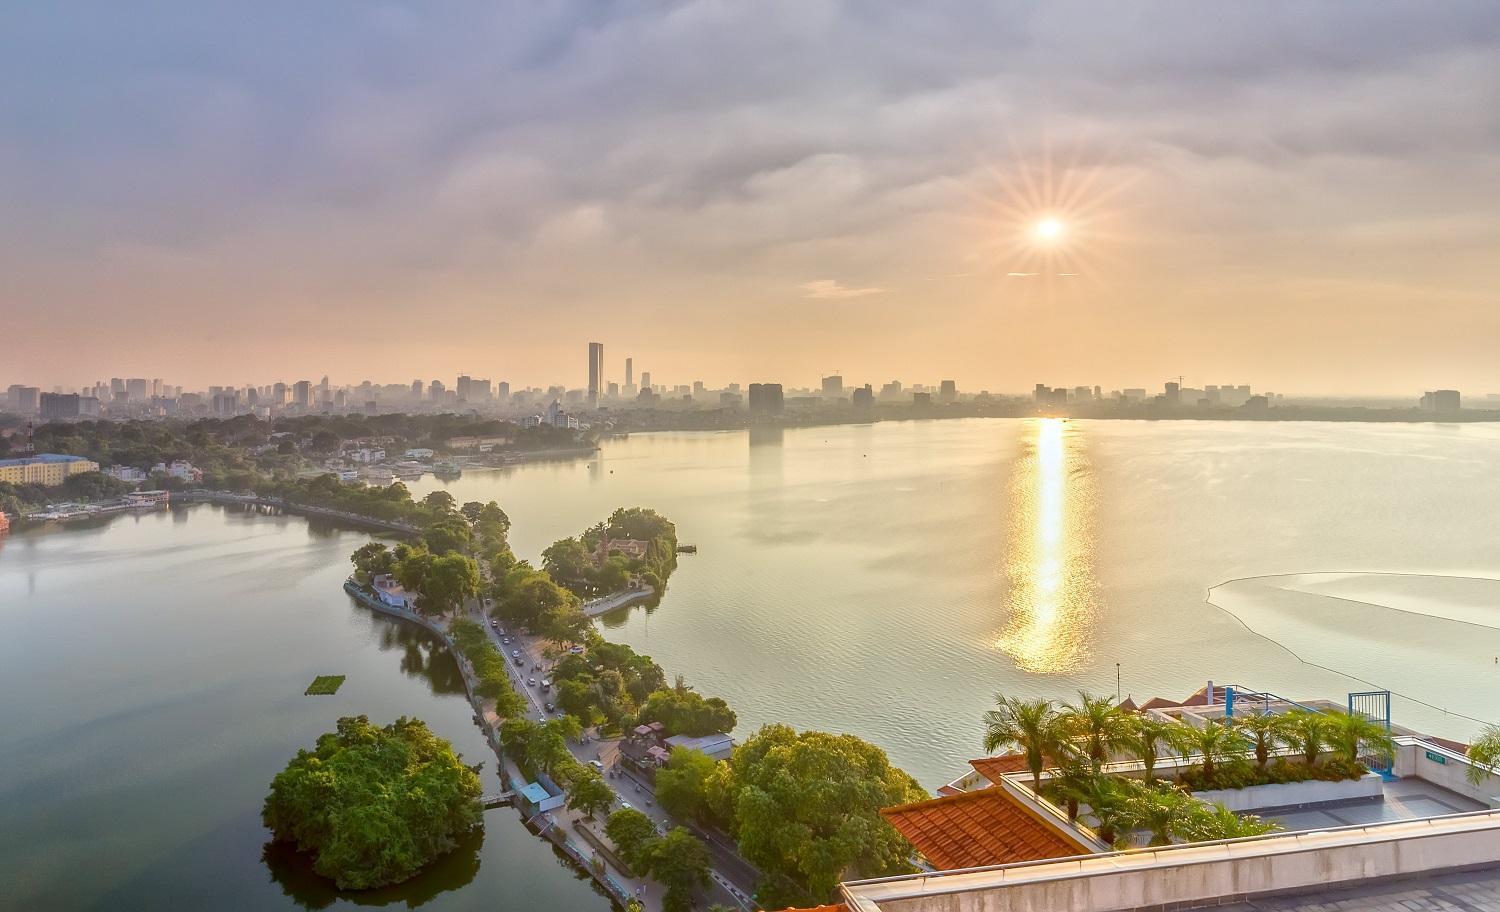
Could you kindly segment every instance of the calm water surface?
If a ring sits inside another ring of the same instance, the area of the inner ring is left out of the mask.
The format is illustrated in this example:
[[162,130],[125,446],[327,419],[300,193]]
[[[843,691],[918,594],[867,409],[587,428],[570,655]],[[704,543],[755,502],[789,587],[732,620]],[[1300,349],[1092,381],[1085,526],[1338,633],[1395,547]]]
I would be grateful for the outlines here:
[[[608,635],[646,653],[705,692],[723,694],[740,712],[742,734],[769,720],[858,734],[879,744],[930,788],[949,780],[979,751],[979,718],[996,693],[1067,698],[1080,687],[1113,694],[1119,662],[1122,692],[1140,698],[1187,695],[1211,678],[1296,696],[1340,697],[1365,683],[1307,665],[1204,599],[1210,587],[1237,577],[1317,571],[1393,571],[1499,577],[1500,427],[1493,425],[967,420],[908,422],[762,432],[639,435],[607,443],[596,460],[467,473],[448,485],[430,478],[414,487],[419,493],[443,486],[461,501],[497,499],[510,514],[517,553],[534,561],[551,540],[576,533],[620,505],[648,505],[665,512],[700,553],[682,557],[661,606],[607,618]],[[1500,673],[1469,688],[1437,687],[1423,671],[1442,655],[1408,649],[1407,634],[1375,614],[1338,620],[1295,650],[1314,655],[1335,635],[1346,653],[1382,654],[1380,685],[1481,718],[1494,718]],[[1476,723],[1397,699],[1398,721],[1455,737],[1472,734]],[[1464,635],[1444,628],[1434,639]]]
[[[660,607],[606,617],[607,636],[628,643],[739,709],[742,735],[769,721],[858,734],[879,744],[932,789],[979,752],[979,717],[996,693],[1064,697],[1081,687],[1113,693],[1118,662],[1123,691],[1138,698],[1188,693],[1211,677],[1297,696],[1339,696],[1363,683],[1307,664],[1245,624],[1260,625],[1298,651],[1431,703],[1487,719],[1500,676],[1466,653],[1468,675],[1432,674],[1452,642],[1487,650],[1446,625],[1499,626],[1490,589],[1346,579],[1227,588],[1235,615],[1205,601],[1207,589],[1235,578],[1365,570],[1500,578],[1494,516],[1500,515],[1500,428],[1484,426],[976,420],[890,423],[765,433],[655,434],[608,442],[596,459],[469,473],[446,485],[430,479],[412,487],[419,494],[443,485],[460,500],[497,500],[511,514],[516,551],[536,562],[543,547],[629,504],[661,509],[700,553],[683,557]],[[421,716],[494,779],[493,760],[470,721],[451,662],[422,635],[353,607],[338,587],[360,534],[202,506],[74,529],[14,534],[0,550],[0,882],[16,907],[283,907],[345,904],[292,859],[265,858],[258,809],[271,776],[343,713]],[[491,811],[486,835],[413,884],[361,902],[494,909],[604,909],[606,904],[504,811]],[[1398,699],[1398,721],[1461,738],[1477,723]],[[337,697],[304,697],[301,690],[320,672],[349,675]],[[1308,593],[1340,593],[1337,612]]]
[[[349,553],[368,536],[312,526],[301,518],[270,518],[198,506],[111,521],[91,528],[52,528],[13,534],[0,545],[0,837],[0,909],[261,909],[400,904],[442,909],[609,909],[608,903],[555,858],[550,845],[528,834],[510,809],[487,811],[485,832],[414,880],[390,890],[340,896],[294,855],[280,851],[263,858],[267,834],[259,822],[259,808],[274,773],[343,715],[363,713],[383,723],[403,714],[422,718],[472,763],[483,761],[486,790],[498,785],[494,757],[473,724],[456,666],[429,633],[358,608],[341,590]],[[348,675],[336,696],[302,696],[314,675]]]

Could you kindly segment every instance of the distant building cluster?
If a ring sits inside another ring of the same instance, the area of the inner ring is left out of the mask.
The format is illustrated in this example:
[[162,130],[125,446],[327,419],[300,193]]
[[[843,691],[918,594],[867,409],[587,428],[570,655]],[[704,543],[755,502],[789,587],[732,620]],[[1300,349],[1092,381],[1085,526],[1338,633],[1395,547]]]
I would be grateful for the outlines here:
[[18,458],[0,459],[0,482],[15,484],[31,484],[51,487],[60,485],[70,477],[89,472],[97,472],[100,468],[97,463],[79,456],[52,454],[38,454]]

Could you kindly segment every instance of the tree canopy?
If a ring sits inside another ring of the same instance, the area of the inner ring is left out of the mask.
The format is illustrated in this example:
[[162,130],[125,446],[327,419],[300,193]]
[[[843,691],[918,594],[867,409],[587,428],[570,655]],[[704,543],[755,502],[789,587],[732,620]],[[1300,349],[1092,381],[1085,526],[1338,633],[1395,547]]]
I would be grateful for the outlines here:
[[320,736],[315,751],[302,750],[273,781],[261,815],[276,840],[290,842],[312,855],[316,872],[335,881],[339,889],[366,889],[405,881],[439,856],[453,848],[458,836],[481,824],[480,782],[475,770],[463,764],[449,742],[432,734],[422,721],[403,717],[381,728],[362,716],[340,718],[335,732]]
[[912,777],[890,763],[883,750],[856,737],[811,731],[799,733],[787,725],[767,725],[737,748],[730,763],[719,764],[709,790],[717,810],[728,815],[742,855],[768,875],[783,876],[806,888],[816,900],[829,896],[845,871],[852,869],[861,878],[910,872],[911,845],[880,816],[880,808],[926,799],[928,795]]

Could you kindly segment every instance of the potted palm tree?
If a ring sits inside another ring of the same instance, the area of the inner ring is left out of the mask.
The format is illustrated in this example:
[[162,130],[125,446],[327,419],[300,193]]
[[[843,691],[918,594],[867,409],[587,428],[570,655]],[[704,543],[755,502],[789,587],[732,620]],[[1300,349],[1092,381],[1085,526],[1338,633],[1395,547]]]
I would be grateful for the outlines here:
[[1286,716],[1267,712],[1234,718],[1232,723],[1252,744],[1257,769],[1264,771],[1267,765],[1271,751],[1287,741],[1289,733]]
[[1145,781],[1149,783],[1155,780],[1155,767],[1162,755],[1163,750],[1170,750],[1175,736],[1182,727],[1181,723],[1167,721],[1143,713],[1130,716],[1124,732],[1119,739],[1118,745],[1142,763]]
[[996,694],[996,709],[985,712],[984,749],[991,754],[1003,748],[1022,751],[1032,777],[1033,791],[1040,795],[1042,773],[1049,757],[1058,756],[1066,745],[1066,734],[1059,715],[1051,701],[1014,699]]
[[1362,755],[1372,755],[1388,761],[1395,755],[1395,743],[1386,725],[1359,713],[1333,712],[1326,714],[1326,736],[1329,744],[1339,757],[1350,763],[1357,763]]
[[1199,758],[1204,781],[1211,784],[1214,780],[1217,764],[1238,757],[1246,751],[1246,742],[1242,735],[1229,725],[1210,720],[1201,728],[1183,724],[1174,737],[1174,745],[1186,763],[1195,755]]
[[1304,762],[1309,766],[1315,765],[1319,755],[1328,742],[1329,722],[1326,714],[1299,707],[1283,715],[1287,742],[1302,754]]
[[1092,829],[1099,840],[1108,845],[1121,847],[1123,831],[1128,830],[1130,823],[1124,806],[1131,787],[1126,781],[1103,775],[1089,775],[1079,780],[1071,794],[1072,799],[1086,808],[1088,817],[1092,819]]
[[1171,845],[1174,837],[1186,833],[1196,811],[1201,805],[1190,796],[1173,786],[1158,783],[1152,785],[1134,784],[1121,804],[1121,821],[1131,829],[1147,830],[1151,835],[1148,845],[1155,847]]

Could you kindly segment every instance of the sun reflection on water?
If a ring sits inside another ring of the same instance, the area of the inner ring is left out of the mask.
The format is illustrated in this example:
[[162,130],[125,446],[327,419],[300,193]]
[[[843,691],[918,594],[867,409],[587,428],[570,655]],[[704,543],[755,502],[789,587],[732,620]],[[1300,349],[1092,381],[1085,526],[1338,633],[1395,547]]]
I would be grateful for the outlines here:
[[1095,614],[1095,582],[1092,571],[1092,501],[1089,480],[1074,426],[1060,419],[1042,417],[1030,425],[1036,432],[1018,466],[1012,493],[1011,538],[1008,555],[1009,621],[995,644],[1013,657],[1022,670],[1039,673],[1063,673],[1076,669],[1088,658],[1088,636]]

